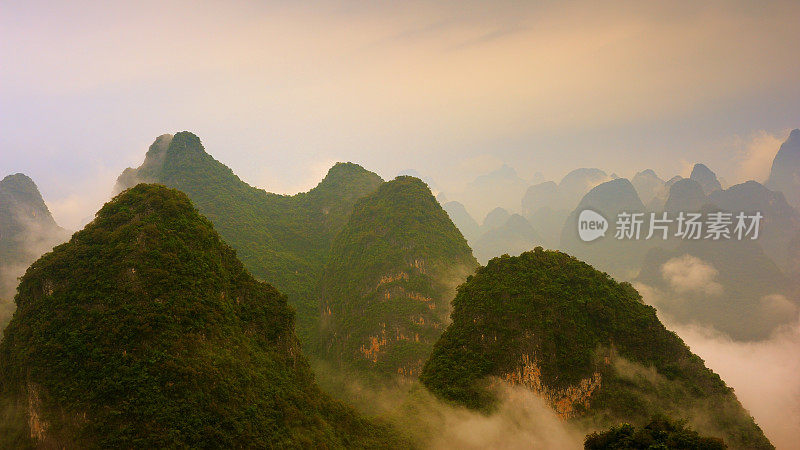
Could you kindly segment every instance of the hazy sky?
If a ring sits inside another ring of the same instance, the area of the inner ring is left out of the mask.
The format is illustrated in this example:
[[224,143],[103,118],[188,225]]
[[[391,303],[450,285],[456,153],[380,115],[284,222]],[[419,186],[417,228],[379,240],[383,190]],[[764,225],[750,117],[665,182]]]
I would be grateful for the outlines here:
[[685,171],[691,162],[704,162],[730,182],[761,177],[790,128],[800,127],[800,2],[530,2],[315,2],[302,7],[295,2],[1,2],[0,7],[0,175],[23,171],[35,179],[59,222],[74,228],[110,193],[114,178],[126,167],[140,164],[147,146],[161,133],[191,130],[200,136],[209,152],[248,182],[271,191],[294,192],[312,187],[335,160],[356,161],[388,178],[409,167],[432,177],[446,189],[459,189],[465,181],[507,162],[527,179],[537,172],[556,180],[575,167],[596,167],[625,176],[653,167],[664,179]]

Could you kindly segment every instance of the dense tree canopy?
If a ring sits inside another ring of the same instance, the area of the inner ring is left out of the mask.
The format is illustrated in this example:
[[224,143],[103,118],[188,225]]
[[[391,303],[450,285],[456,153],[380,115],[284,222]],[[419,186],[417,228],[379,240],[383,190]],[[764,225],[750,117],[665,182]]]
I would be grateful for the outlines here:
[[478,265],[464,238],[435,199],[426,184],[416,178],[403,176],[381,185],[377,191],[357,202],[348,222],[333,241],[330,257],[324,273],[321,292],[321,344],[332,359],[381,373],[416,377],[443,329],[455,288]]
[[678,336],[666,329],[657,318],[654,308],[644,304],[635,289],[629,283],[618,283],[607,275],[564,253],[543,250],[539,247],[518,257],[503,256],[492,260],[459,288],[453,303],[452,323],[437,342],[421,376],[421,381],[440,397],[474,408],[491,409],[495,401],[490,385],[496,377],[525,385],[548,398],[556,409],[567,417],[605,427],[622,422],[642,425],[654,414],[690,419],[707,418],[708,429],[741,448],[772,448],[763,433],[722,380],[705,366],[702,360],[691,352]]
[[117,196],[100,210],[95,220],[71,239],[34,263],[23,277],[16,300],[18,308],[0,344],[0,425],[0,447],[23,447],[34,444],[52,447],[152,448],[335,447],[399,445],[388,428],[365,421],[348,408],[328,398],[317,388],[294,334],[293,313],[284,296],[271,286],[254,280],[205,218],[201,217],[183,193],[155,185],[139,185]]
[[269,282],[287,295],[290,304],[297,310],[298,332],[302,341],[309,342],[318,317],[317,288],[331,241],[345,223],[356,200],[374,191],[383,182],[379,176],[353,163],[339,163],[332,167],[326,177],[311,191],[290,196],[269,193],[245,183],[229,168],[208,154],[197,136],[185,131],[172,136],[166,135],[159,137],[149,150],[144,163],[138,169],[127,169],[118,180],[118,189],[122,190],[140,182],[158,183],[183,191],[203,215],[210,219],[220,234],[236,251],[247,269],[258,279]]
[[585,438],[585,450],[650,450],[663,449],[686,450],[723,450],[728,448],[721,439],[705,437],[687,427],[685,423],[672,421],[662,416],[656,416],[648,424],[638,429],[629,424],[622,424],[601,433],[592,433]]

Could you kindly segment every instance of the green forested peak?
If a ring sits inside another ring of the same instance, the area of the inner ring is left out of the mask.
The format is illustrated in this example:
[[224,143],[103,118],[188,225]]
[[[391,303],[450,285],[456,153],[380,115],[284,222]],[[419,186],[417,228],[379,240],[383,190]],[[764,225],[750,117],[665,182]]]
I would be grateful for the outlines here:
[[[172,138],[169,144],[169,153],[175,154],[177,153],[190,151],[206,153],[199,137],[193,133],[188,131],[182,131],[175,134]],[[158,138],[156,142],[158,144]]]
[[349,162],[339,162],[330,168],[323,180],[307,193],[311,201],[318,200],[340,203],[345,199],[348,206],[347,212],[352,201],[376,189],[383,181],[381,177],[357,164]]
[[331,184],[336,185],[351,179],[364,176],[380,180],[380,177],[358,164],[350,162],[337,162],[329,169],[324,179],[320,182],[318,186],[322,186]]
[[763,433],[718,375],[706,368],[702,359],[692,353],[679,337],[665,328],[658,318],[654,308],[643,303],[639,294],[628,282],[618,283],[608,275],[567,254],[538,248],[515,257],[505,255],[491,260],[458,288],[453,304],[452,323],[442,335],[423,369],[420,379],[434,394],[475,409],[492,409],[495,398],[490,386],[498,380],[525,387],[544,397],[555,411],[562,417],[605,427],[625,421],[641,427],[655,413],[688,420],[702,432],[723,438],[737,448],[773,448]]
[[328,356],[339,362],[382,375],[400,375],[404,377],[416,377],[446,322],[455,288],[478,265],[463,237],[433,196],[425,183],[414,177],[402,176],[382,184],[372,193],[357,201],[345,225],[333,241],[321,283],[321,344]]
[[0,343],[0,412],[4,415],[0,435],[1,448],[232,448],[377,447],[393,441],[392,431],[359,418],[353,411],[329,398],[318,389],[294,335],[293,314],[284,296],[268,284],[254,280],[205,218],[194,209],[186,194],[160,185],[140,184],[119,194],[98,212],[96,219],[71,239],[34,263],[23,277],[17,297],[19,306]]

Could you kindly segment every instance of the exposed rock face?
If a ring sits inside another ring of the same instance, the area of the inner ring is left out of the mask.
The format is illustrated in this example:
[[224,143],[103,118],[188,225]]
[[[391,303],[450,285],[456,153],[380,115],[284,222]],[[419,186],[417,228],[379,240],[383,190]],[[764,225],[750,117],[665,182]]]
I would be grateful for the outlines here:
[[636,425],[645,424],[655,414],[664,414],[689,421],[701,431],[724,439],[736,448],[772,448],[760,429],[720,378],[705,367],[701,359],[694,355],[676,335],[663,327],[652,307],[644,304],[637,291],[629,283],[621,283],[566,254],[538,249],[518,256],[494,258],[460,286],[453,302],[452,321],[436,344],[420,378],[423,384],[436,395],[471,408],[490,412],[498,402],[493,386],[500,381],[525,386],[542,396],[558,414],[567,419],[594,426],[608,426],[626,422]]
[[398,375],[416,377],[444,327],[455,288],[477,265],[465,240],[433,197],[425,184],[413,177],[399,177],[379,187],[376,192],[357,203],[348,223],[333,243],[331,256],[323,277],[321,293],[321,346],[325,355],[333,361],[382,376]]
[[141,184],[120,194],[102,208],[94,221],[70,240],[36,261],[23,277],[16,300],[19,307],[0,342],[0,448],[86,448],[313,447],[373,446],[392,441],[390,431],[359,418],[355,413],[324,395],[317,387],[294,334],[293,313],[283,296],[271,286],[254,280],[205,218],[200,216],[183,193],[160,186]]
[[781,146],[773,161],[769,178],[765,185],[771,189],[783,193],[787,201],[796,208],[800,208],[800,129],[793,129],[786,141]]
[[698,163],[694,165],[690,178],[698,182],[703,189],[706,195],[717,190],[721,190],[722,188],[721,184],[717,178],[716,174],[703,164]]
[[559,389],[552,389],[542,382],[541,369],[535,359],[524,353],[517,368],[512,371],[501,376],[503,380],[511,384],[524,386],[542,397],[562,419],[571,419],[579,416],[589,409],[592,394],[602,386],[602,376],[600,372],[595,372],[589,377],[580,380],[575,384]]

